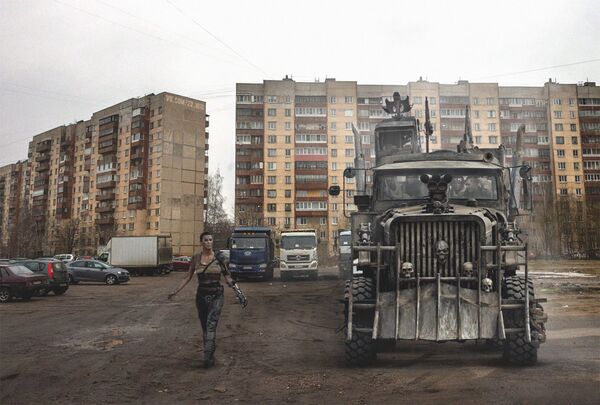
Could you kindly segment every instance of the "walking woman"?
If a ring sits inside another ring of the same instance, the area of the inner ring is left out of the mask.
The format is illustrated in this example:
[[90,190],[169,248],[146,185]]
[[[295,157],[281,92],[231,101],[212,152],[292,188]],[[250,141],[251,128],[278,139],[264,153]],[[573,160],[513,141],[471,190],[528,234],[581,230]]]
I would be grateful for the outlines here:
[[222,274],[227,284],[234,290],[243,308],[247,305],[247,300],[231,276],[224,262],[223,255],[213,252],[213,236],[208,232],[203,232],[200,236],[202,249],[193,255],[187,275],[175,290],[168,295],[168,299],[171,299],[190,282],[195,273],[198,279],[198,286],[196,296],[196,305],[203,331],[204,351],[204,368],[212,367],[215,363],[214,353],[216,348],[216,331],[218,322],[224,302],[223,287],[220,282]]

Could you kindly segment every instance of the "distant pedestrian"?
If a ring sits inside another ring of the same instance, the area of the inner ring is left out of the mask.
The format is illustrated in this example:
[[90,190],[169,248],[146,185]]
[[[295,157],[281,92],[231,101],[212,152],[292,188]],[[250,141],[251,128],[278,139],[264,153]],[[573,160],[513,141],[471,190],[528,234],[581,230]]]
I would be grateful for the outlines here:
[[216,332],[218,322],[224,302],[223,287],[220,282],[222,274],[227,283],[235,292],[243,308],[247,305],[247,300],[231,276],[224,262],[225,258],[219,253],[213,252],[213,236],[208,232],[203,232],[200,236],[202,249],[192,257],[188,272],[177,288],[167,296],[171,299],[190,282],[195,273],[198,279],[198,286],[196,294],[196,306],[203,331],[204,351],[204,367],[209,368],[215,364]]

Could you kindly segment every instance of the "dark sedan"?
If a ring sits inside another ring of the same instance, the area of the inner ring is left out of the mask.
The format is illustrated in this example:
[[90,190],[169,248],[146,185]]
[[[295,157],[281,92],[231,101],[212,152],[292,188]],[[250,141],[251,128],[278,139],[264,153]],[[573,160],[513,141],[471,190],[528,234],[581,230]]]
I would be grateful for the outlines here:
[[63,295],[68,289],[68,272],[66,266],[62,261],[53,259],[38,259],[34,260],[26,259],[17,262],[17,263],[26,267],[35,273],[47,275],[48,279],[48,284],[47,288],[39,291],[40,295],[46,295],[48,292],[53,291],[55,295]]
[[0,265],[0,303],[9,302],[12,298],[17,297],[27,300],[31,298],[37,292],[42,289],[46,289],[48,285],[48,277],[44,275],[34,273],[24,266],[17,264],[3,265]]
[[105,263],[95,260],[77,260],[67,264],[67,269],[69,273],[69,281],[74,284],[76,284],[82,281],[89,281],[104,282],[107,284],[112,285],[129,281],[130,275],[127,270],[120,268],[113,267]]

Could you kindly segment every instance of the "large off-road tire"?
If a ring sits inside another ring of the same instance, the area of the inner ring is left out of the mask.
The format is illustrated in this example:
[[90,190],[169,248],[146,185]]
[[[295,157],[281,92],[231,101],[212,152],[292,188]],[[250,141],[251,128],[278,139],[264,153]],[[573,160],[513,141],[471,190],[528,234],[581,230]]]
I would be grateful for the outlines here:
[[[347,330],[346,329],[344,334],[345,354],[345,359],[347,364],[353,366],[366,366],[372,364],[376,358],[376,346],[370,333],[360,332],[353,330],[351,341],[346,340]],[[361,302],[366,304],[372,302],[375,296],[375,288],[371,279],[364,277],[354,277],[346,283],[345,298],[345,321],[347,326],[349,303],[350,297],[353,304]],[[363,310],[357,311],[353,311],[353,325],[357,327],[372,328],[374,312],[371,310]],[[352,298],[350,295],[350,281],[352,284]]]
[[[537,363],[537,351],[539,343],[533,339],[528,343],[523,332],[508,334],[504,343],[503,354],[504,360],[510,364],[520,366],[529,366]],[[527,292],[529,295],[530,306],[527,310],[540,305],[534,302],[535,295],[533,283],[530,279],[527,287],[523,276],[512,276],[505,279],[503,291],[504,298],[511,300],[524,300]],[[504,324],[505,328],[524,328],[524,314],[523,309],[508,310],[504,312]]]

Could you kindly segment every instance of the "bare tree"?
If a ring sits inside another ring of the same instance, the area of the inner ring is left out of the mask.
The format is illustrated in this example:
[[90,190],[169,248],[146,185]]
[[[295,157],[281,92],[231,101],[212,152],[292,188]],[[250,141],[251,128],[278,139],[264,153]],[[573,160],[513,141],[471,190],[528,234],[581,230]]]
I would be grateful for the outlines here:
[[79,219],[69,219],[62,221],[57,225],[53,227],[53,229],[55,240],[55,254],[60,253],[73,253],[75,247],[78,243],[80,235],[80,224]]
[[225,211],[224,207],[225,203],[225,198],[222,191],[223,185],[223,177],[217,168],[217,172],[209,176],[208,180],[207,197],[207,206],[205,216],[205,230],[212,232],[215,242],[214,244],[217,249],[226,247],[227,240],[231,234],[234,224]]

